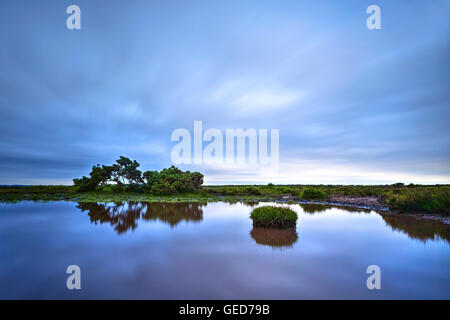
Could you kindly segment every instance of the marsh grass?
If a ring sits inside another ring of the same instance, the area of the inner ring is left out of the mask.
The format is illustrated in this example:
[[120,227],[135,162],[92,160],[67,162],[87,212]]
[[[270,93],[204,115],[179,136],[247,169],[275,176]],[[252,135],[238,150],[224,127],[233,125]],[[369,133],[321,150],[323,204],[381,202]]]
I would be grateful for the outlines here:
[[289,228],[295,228],[298,217],[296,212],[289,208],[284,207],[268,206],[264,206],[253,209],[251,213],[250,217],[253,221],[253,227],[278,228],[284,229]]

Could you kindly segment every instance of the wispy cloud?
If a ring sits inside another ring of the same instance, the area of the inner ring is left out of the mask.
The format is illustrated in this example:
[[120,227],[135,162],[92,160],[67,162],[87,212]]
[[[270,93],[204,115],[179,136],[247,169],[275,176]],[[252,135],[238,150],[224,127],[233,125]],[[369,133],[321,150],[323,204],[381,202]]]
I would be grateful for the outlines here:
[[[280,165],[277,174],[258,167],[233,167],[187,166],[183,169],[204,171],[208,183],[251,182],[374,183],[404,181],[429,183],[450,182],[450,138],[449,134],[450,104],[450,55],[448,19],[449,1],[409,1],[408,6],[396,1],[382,3],[383,30],[369,31],[365,26],[365,4],[360,1],[335,2],[285,1],[278,3],[252,0],[237,4],[226,2],[196,1],[175,10],[172,4],[137,0],[129,4],[122,1],[78,1],[83,13],[82,31],[68,31],[64,23],[65,3],[54,0],[34,2],[22,0],[5,0],[1,5],[0,89],[0,183],[71,183],[71,178],[85,174],[94,163],[111,163],[122,154],[141,160],[143,169],[158,169],[170,165],[171,133],[176,127],[192,130],[193,120],[202,120],[205,128],[269,128],[280,129]],[[421,12],[421,19],[410,19]]]
[[298,105],[305,96],[305,93],[284,88],[280,88],[273,86],[255,86],[252,81],[246,81],[241,79],[227,82],[214,89],[207,99],[206,103],[223,106],[231,111],[236,112],[240,115],[245,115],[268,112],[270,111],[275,112],[287,107],[292,107]]

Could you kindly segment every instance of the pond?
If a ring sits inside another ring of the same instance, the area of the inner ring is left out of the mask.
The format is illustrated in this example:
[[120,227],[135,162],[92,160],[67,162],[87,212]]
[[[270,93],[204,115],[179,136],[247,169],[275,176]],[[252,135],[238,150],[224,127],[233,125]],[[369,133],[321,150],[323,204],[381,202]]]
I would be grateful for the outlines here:
[[[290,205],[299,215],[296,231],[253,228],[249,216],[251,209],[264,204],[226,203],[150,203],[128,202],[112,203],[36,202],[22,202],[15,204],[0,204],[0,299],[231,299],[450,299],[450,226],[433,220],[419,220],[414,217],[319,205]],[[81,290],[68,290],[66,268],[70,265],[78,265],[81,271]],[[381,289],[368,290],[366,268],[371,265],[378,265],[381,271]]]

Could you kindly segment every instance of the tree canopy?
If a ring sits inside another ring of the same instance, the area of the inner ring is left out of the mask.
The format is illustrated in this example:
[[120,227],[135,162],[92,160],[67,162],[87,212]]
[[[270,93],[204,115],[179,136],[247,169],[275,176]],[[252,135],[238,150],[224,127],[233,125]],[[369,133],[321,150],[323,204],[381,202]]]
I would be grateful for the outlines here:
[[98,164],[92,167],[89,177],[84,176],[79,179],[73,179],[74,184],[80,192],[97,190],[120,191],[124,191],[128,190],[133,191],[149,192],[158,195],[169,195],[179,193],[195,192],[203,183],[203,175],[199,172],[192,172],[188,171],[184,172],[178,168],[174,166],[159,171],[146,171],[143,173],[139,170],[140,164],[135,160],[131,160],[127,157],[121,156],[114,165],[108,166]]

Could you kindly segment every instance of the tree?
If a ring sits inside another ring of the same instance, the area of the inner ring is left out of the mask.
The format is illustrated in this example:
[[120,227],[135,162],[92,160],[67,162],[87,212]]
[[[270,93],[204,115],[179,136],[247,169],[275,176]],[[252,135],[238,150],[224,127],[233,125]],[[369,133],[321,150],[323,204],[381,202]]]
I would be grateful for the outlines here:
[[175,166],[171,166],[160,171],[146,171],[143,175],[150,193],[157,194],[164,194],[169,195],[177,193],[182,193],[196,191],[203,183],[203,175],[198,172],[192,172],[188,171],[184,172]]
[[131,161],[128,157],[121,156],[112,167],[112,173],[113,181],[119,184],[139,184],[144,182],[142,178],[142,172],[137,169],[140,165],[136,160]]
[[100,167],[99,163],[97,166],[93,166],[92,170],[90,174],[91,178],[95,181],[98,181],[98,184],[103,185],[107,185],[110,180],[111,180],[113,168],[112,166],[106,166],[104,165]]
[[[114,181],[117,185],[114,189],[123,191],[125,188],[133,191],[146,190],[154,194],[163,195],[169,195],[179,193],[193,192],[199,189],[203,183],[203,175],[199,172],[192,172],[188,171],[184,172],[178,168],[174,166],[159,171],[146,171],[143,173],[138,169],[140,165],[136,160],[131,160],[127,157],[121,156],[114,165],[108,166],[98,164],[92,167],[89,178],[84,176],[80,179],[73,179],[75,186],[77,186],[79,191],[87,191],[94,190],[99,186],[105,186]],[[144,186],[139,185],[145,182]]]
[[112,167],[108,166],[101,166],[98,164],[92,167],[92,169],[90,173],[90,177],[83,176],[83,178],[79,179],[73,179],[74,185],[77,186],[79,191],[90,191],[95,189],[99,185],[106,185],[111,178]]
[[203,182],[204,175],[199,172],[194,172],[191,174],[192,180],[192,181],[194,188],[198,189],[203,183],[204,181]]
[[143,177],[146,183],[148,188],[151,189],[152,186],[159,181],[160,177],[159,172],[157,171],[146,171],[143,173]]

